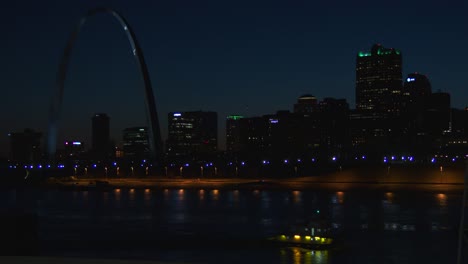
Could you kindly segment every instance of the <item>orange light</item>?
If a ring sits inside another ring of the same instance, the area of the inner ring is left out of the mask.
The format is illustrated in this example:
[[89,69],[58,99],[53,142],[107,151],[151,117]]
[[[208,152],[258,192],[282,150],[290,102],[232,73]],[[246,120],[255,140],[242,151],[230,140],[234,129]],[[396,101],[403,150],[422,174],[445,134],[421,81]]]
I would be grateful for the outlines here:
[[150,189],[145,189],[145,193],[150,193]]

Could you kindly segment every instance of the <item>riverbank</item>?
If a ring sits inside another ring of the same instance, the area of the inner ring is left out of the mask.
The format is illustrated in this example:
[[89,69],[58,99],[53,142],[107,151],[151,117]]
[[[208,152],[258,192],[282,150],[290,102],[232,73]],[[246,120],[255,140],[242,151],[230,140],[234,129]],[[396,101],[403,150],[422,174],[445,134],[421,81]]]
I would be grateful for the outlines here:
[[337,191],[360,190],[377,190],[390,191],[405,190],[409,191],[416,190],[442,192],[462,192],[464,187],[464,172],[460,170],[447,170],[437,171],[433,169],[404,170],[400,169],[383,169],[370,171],[362,169],[354,169],[318,176],[310,176],[273,179],[265,178],[261,179],[243,178],[198,178],[164,177],[116,178],[97,178],[77,177],[51,178],[41,187],[52,188],[85,189],[117,189],[121,188],[136,189],[185,189],[189,188],[198,189],[221,189],[284,190],[332,190]]

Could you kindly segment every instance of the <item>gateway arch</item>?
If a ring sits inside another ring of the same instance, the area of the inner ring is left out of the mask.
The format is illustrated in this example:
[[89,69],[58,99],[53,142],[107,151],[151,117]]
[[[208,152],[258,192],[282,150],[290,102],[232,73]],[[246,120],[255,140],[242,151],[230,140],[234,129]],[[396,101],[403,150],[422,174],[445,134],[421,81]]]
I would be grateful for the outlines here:
[[107,8],[97,8],[91,10],[81,19],[69,38],[59,65],[56,82],[57,84],[57,89],[52,100],[50,107],[50,117],[47,144],[47,151],[50,158],[55,159],[57,140],[57,130],[61,109],[66,77],[72,50],[75,42],[81,29],[86,22],[88,18],[100,13],[108,13],[120,23],[120,25],[125,32],[129,42],[131,51],[136,60],[144,82],[146,113],[147,118],[149,122],[149,142],[152,161],[161,162],[163,153],[161,135],[159,121],[152,87],[148,71],[141,48],[138,43],[135,34],[123,16],[114,10]]

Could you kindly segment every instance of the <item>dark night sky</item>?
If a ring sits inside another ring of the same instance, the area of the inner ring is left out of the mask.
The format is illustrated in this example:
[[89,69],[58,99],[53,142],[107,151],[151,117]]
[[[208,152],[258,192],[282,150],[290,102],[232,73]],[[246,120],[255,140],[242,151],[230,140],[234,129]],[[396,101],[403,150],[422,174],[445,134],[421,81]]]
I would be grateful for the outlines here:
[[[400,49],[403,55],[403,74],[418,71],[429,76],[434,92],[438,89],[452,93],[452,107],[460,108],[468,105],[467,79],[468,71],[468,5],[466,1],[362,1],[282,1],[90,1],[9,1],[1,6],[2,51],[0,84],[2,91],[0,134],[0,155],[8,154],[8,131],[22,131],[27,126],[46,133],[50,97],[55,88],[55,79],[59,61],[69,35],[82,15],[89,9],[98,6],[111,7],[122,13],[133,28],[142,47],[151,75],[164,138],[167,130],[167,113],[171,111],[205,110],[218,112],[220,135],[224,134],[224,117],[232,113],[250,116],[273,113],[281,109],[290,109],[300,94],[311,93],[321,99],[325,97],[346,98],[354,109],[355,56],[359,50],[369,50],[374,42]],[[120,142],[122,128],[145,125],[143,87],[141,79],[124,33],[117,22],[109,14],[101,14],[88,20],[79,37],[73,52],[66,87],[60,132],[63,138],[77,138],[89,142],[91,130],[91,115],[96,112],[107,112],[111,118],[112,137]],[[221,146],[224,147],[224,136],[220,136]]]

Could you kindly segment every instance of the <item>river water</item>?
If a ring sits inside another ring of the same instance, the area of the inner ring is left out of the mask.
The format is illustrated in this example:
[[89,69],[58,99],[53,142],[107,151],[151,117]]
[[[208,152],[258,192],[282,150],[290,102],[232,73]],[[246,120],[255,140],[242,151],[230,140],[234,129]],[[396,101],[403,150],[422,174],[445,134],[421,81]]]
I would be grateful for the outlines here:
[[[263,262],[270,263],[455,263],[457,250],[457,228],[460,215],[461,195],[456,193],[361,191],[294,191],[260,190],[173,189],[115,189],[107,192],[88,190],[73,191],[69,190],[0,191],[1,205],[5,207],[28,207],[38,214],[39,254],[46,256],[58,256],[82,258],[129,259],[142,259],[172,262],[219,263]],[[247,241],[255,241],[279,234],[293,225],[304,223],[317,215],[326,218],[342,239],[337,248],[326,250],[308,250],[294,247],[274,248],[251,245]]]

